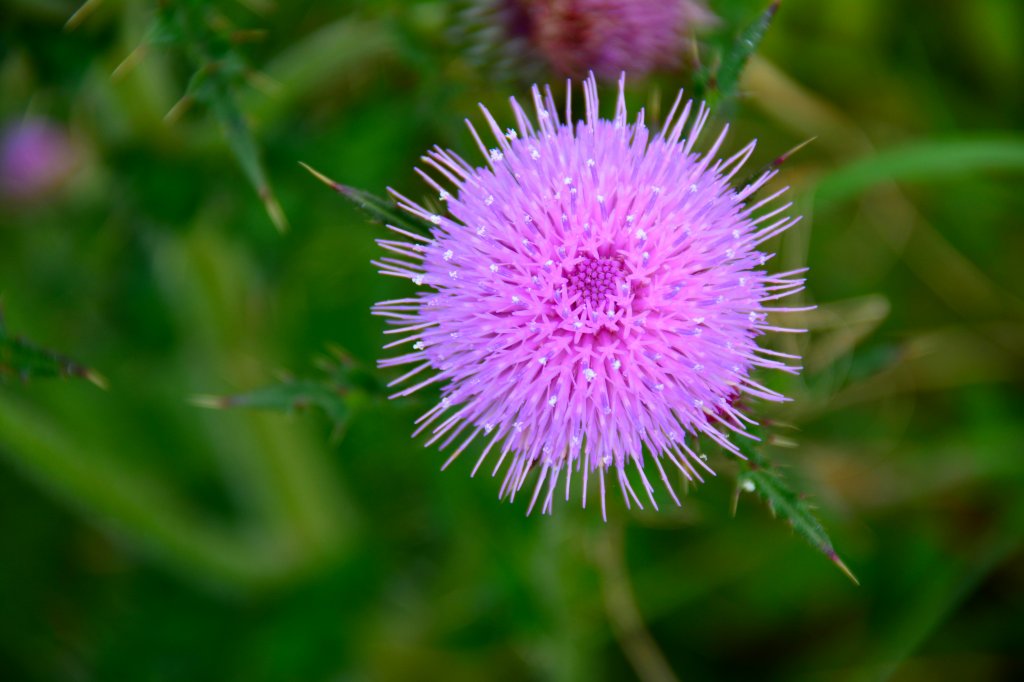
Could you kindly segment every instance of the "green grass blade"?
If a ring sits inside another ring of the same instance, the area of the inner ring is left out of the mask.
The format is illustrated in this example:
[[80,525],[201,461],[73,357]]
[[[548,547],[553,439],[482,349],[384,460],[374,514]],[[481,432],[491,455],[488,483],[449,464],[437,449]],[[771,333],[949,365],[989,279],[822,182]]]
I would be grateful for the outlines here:
[[1003,134],[967,139],[929,140],[883,151],[873,156],[856,161],[827,175],[819,181],[815,195],[819,207],[829,206],[857,196],[874,185],[889,181],[927,182],[990,171],[1024,171],[1024,135]]

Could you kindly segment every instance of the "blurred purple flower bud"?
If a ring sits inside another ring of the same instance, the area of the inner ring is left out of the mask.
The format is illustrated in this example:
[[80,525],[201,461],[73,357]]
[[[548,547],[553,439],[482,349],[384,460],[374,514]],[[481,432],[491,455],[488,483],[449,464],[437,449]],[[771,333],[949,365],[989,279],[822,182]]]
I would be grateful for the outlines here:
[[709,23],[713,17],[701,3],[694,0],[544,0],[529,3],[535,45],[555,69],[567,75],[580,76],[592,70],[601,78],[615,79],[623,70],[636,78],[656,69],[676,67],[690,33],[697,27]]
[[45,119],[29,119],[25,121],[8,125],[0,137],[0,196],[19,201],[29,201],[36,200],[56,190],[67,180],[79,162],[79,153],[65,129]]
[[653,70],[676,67],[695,30],[714,23],[715,17],[706,8],[702,0],[474,0],[461,15],[461,28],[455,32],[467,37],[466,57],[481,66],[498,73],[513,71],[527,79],[539,75],[543,63],[551,70],[567,75],[581,77],[592,71],[600,78],[613,79],[625,70],[632,77],[641,77]]

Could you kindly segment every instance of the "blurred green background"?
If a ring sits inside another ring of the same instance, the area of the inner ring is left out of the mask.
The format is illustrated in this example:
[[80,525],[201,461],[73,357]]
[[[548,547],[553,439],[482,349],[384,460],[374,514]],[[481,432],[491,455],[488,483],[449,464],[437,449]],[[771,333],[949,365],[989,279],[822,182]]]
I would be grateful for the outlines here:
[[[557,505],[554,517],[524,517],[525,505],[497,502],[497,480],[468,478],[472,458],[438,474],[445,456],[408,438],[430,395],[388,403],[374,389],[382,325],[367,312],[372,302],[406,293],[408,284],[377,276],[370,262],[383,231],[300,168],[301,160],[345,183],[380,193],[389,185],[417,197],[426,191],[411,169],[435,142],[477,158],[461,121],[483,100],[504,116],[504,98],[523,91],[513,78],[478,67],[449,45],[454,8],[443,2],[187,2],[93,1],[65,28],[78,4],[61,0],[0,1],[0,125],[41,117],[66,127],[73,146],[73,172],[45,196],[0,202],[0,291],[7,330],[94,367],[107,378],[107,391],[78,379],[7,381],[0,389],[0,680],[661,680],[669,667],[683,680],[1024,680],[1024,494],[1024,280],[1019,278],[1024,247],[1024,3],[1008,0],[787,0],[744,73],[737,101],[721,103],[734,124],[730,150],[758,137],[752,171],[808,138],[818,138],[782,167],[804,222],[775,244],[783,267],[809,266],[807,335],[770,342],[805,355],[806,373],[780,385],[795,402],[753,408],[785,437],[765,451],[815,506],[837,550],[860,580],[858,588],[747,492],[731,516],[737,464],[713,453],[719,477],[689,492],[681,509],[626,513],[613,492],[608,525],[574,505]],[[346,350],[364,374],[342,404],[353,412],[340,435],[323,411],[207,410],[189,401],[198,394],[230,395],[274,384],[281,370],[316,379],[330,343]],[[764,1],[712,1],[721,22],[701,45],[707,55],[759,17]],[[631,83],[633,103],[658,106],[689,79],[684,74]],[[270,184],[291,228],[279,234],[253,185]],[[172,32],[156,17],[178,20]]]

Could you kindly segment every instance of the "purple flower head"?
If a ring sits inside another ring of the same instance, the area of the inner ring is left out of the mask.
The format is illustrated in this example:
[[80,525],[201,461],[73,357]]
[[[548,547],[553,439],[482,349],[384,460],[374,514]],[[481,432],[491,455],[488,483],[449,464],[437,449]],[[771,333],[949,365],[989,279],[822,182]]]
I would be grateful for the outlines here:
[[751,373],[760,366],[798,372],[784,361],[798,358],[759,347],[755,340],[768,330],[788,331],[767,321],[768,302],[802,290],[801,271],[772,275],[762,269],[770,256],[756,247],[799,221],[783,215],[790,203],[764,211],[785,189],[755,203],[749,200],[775,174],[772,170],[740,189],[729,184],[754,150],[753,141],[727,160],[717,159],[726,131],[703,154],[694,147],[710,111],[677,98],[659,134],[645,127],[642,112],[629,123],[621,79],[614,118],[600,119],[595,77],[585,81],[585,119],[572,124],[570,94],[562,117],[549,90],[533,89],[535,120],[512,98],[515,127],[503,130],[485,108],[483,114],[497,142],[490,150],[469,126],[488,164],[480,168],[437,146],[423,158],[438,178],[419,171],[447,206],[446,215],[437,214],[396,193],[401,208],[433,224],[429,238],[391,226],[403,239],[378,241],[392,255],[375,262],[382,274],[410,279],[423,289],[413,297],[377,303],[373,313],[386,318],[395,340],[384,347],[405,349],[380,366],[413,366],[390,385],[407,384],[396,396],[406,396],[432,384],[441,384],[441,401],[420,417],[416,433],[430,432],[429,444],[455,445],[446,466],[476,441],[482,445],[473,473],[491,456],[495,475],[504,468],[500,496],[513,498],[536,468],[530,510],[543,492],[543,511],[550,512],[556,487],[570,497],[573,479],[582,475],[584,507],[589,479],[597,473],[604,513],[605,474],[613,471],[628,506],[641,503],[626,470],[632,467],[653,507],[657,507],[649,476],[660,476],[673,500],[679,503],[665,470],[675,466],[688,480],[713,472],[690,445],[701,433],[738,455],[728,433],[743,434],[749,419],[733,404],[742,393],[774,401],[784,397],[756,382]]
[[525,77],[541,73],[545,65],[556,72],[577,77],[592,71],[602,78],[615,79],[622,70],[639,77],[653,70],[676,67],[695,31],[714,23],[715,19],[702,0],[466,0],[466,7],[460,14],[453,37],[464,45],[466,57],[492,73],[516,72]]
[[73,171],[78,162],[78,153],[66,132],[54,124],[42,119],[35,119],[9,126],[0,137],[0,194],[14,199],[27,201],[41,197],[59,187]]
[[579,76],[592,69],[600,77],[613,78],[623,71],[640,75],[659,68],[675,66],[693,28],[710,22],[712,15],[696,0],[540,0],[528,3],[536,46],[552,66],[563,73]]

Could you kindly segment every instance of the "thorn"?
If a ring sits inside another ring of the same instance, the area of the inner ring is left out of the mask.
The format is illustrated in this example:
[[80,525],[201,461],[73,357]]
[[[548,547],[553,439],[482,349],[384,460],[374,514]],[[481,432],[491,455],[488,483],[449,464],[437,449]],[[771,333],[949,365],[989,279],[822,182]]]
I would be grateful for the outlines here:
[[792,440],[776,435],[772,435],[767,440],[767,444],[784,448],[796,448],[799,444]]
[[195,406],[210,409],[226,409],[229,405],[231,400],[226,396],[221,396],[202,394],[191,397],[188,402]]
[[191,106],[195,100],[190,94],[186,94],[174,104],[164,117],[165,123],[173,125],[178,122],[183,115]]
[[738,509],[738,504],[740,496],[741,490],[740,482],[737,480],[737,484],[734,489],[731,501],[730,509],[731,515],[734,519],[736,517]]
[[792,423],[779,421],[772,419],[764,419],[762,422],[762,426],[766,428],[776,428],[787,429],[797,431],[801,431],[800,427]]
[[264,205],[266,211],[279,233],[283,233],[287,232],[289,225],[281,207],[276,198],[272,193],[268,186],[264,186],[259,189],[259,195]]
[[[695,73],[701,69],[701,62],[700,53],[697,40],[691,39],[689,42],[689,46],[692,52],[691,57],[693,60],[693,72]],[[693,38],[692,34],[690,38]]]
[[102,0],[87,0],[69,17],[64,26],[65,31],[71,31],[78,27],[87,17],[93,13]]
[[109,386],[107,379],[100,373],[92,369],[86,369],[81,376],[102,390],[108,390]]
[[299,164],[317,179],[321,182],[339,193],[346,194],[348,189],[346,186],[340,184],[321,173],[305,163],[300,161]]
[[129,53],[113,71],[111,74],[111,79],[116,82],[122,79],[130,73],[142,60],[146,55],[149,45],[146,43],[141,43]]
[[855,586],[860,586],[859,580],[856,577],[842,560],[835,552],[836,551],[830,549],[830,550],[826,552],[826,556],[838,567]]
[[813,142],[817,140],[817,136],[813,136],[802,142],[785,152],[773,161],[771,165],[774,168],[778,168],[793,155],[801,150]]
[[261,42],[267,37],[268,31],[264,29],[239,29],[231,32],[230,37],[231,42],[238,44],[256,42]]
[[818,136],[814,136],[802,142],[785,152],[769,163],[763,166],[756,172],[745,180],[741,185],[751,185],[767,173],[779,168],[795,154],[816,140]]
[[262,72],[254,70],[248,70],[245,75],[246,79],[251,86],[256,90],[267,96],[274,97],[279,95],[283,89],[283,85],[279,82],[268,75]]

